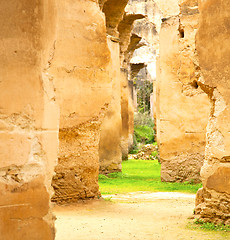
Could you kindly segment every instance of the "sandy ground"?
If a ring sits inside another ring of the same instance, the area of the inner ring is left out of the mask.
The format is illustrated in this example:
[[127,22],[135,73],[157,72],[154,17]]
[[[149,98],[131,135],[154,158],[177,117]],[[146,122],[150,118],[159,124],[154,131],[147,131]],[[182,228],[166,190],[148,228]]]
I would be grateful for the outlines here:
[[230,233],[225,233],[196,230],[188,228],[189,217],[191,219],[194,206],[194,201],[195,195],[190,194],[168,193],[146,193],[133,193],[122,195],[103,196],[109,200],[98,200],[82,202],[74,205],[60,206],[55,206],[55,213],[57,218],[56,223],[56,240],[143,240],[215,240],[230,239]]

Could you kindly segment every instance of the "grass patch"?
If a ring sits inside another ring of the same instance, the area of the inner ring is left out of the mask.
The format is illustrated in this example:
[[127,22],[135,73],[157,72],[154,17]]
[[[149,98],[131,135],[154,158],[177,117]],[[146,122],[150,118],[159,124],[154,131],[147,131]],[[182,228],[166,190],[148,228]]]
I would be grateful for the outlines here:
[[135,154],[137,154],[140,149],[141,149],[143,145],[154,143],[155,139],[155,133],[153,129],[154,127],[154,123],[149,114],[147,112],[145,113],[136,113],[134,116],[134,139],[132,149],[130,149],[130,153]]
[[148,160],[129,160],[122,163],[122,172],[107,174],[109,176],[99,175],[99,182],[100,190],[102,194],[110,194],[134,192],[139,191],[162,192],[175,192],[196,193],[198,189],[202,186],[201,184],[179,183],[171,183],[161,182],[160,173],[160,165],[157,160],[152,161]]
[[102,199],[105,201],[112,202],[112,197],[107,197]]
[[134,133],[136,140],[138,143],[142,143],[146,144],[153,143],[154,141],[155,135],[154,137],[154,132],[153,127],[144,125],[139,125],[134,127]]
[[215,225],[214,223],[204,222],[203,221],[199,219],[195,219],[194,221],[189,223],[188,226],[189,229],[199,229],[207,231],[215,231],[230,232],[230,226],[228,225],[218,224],[220,225]]

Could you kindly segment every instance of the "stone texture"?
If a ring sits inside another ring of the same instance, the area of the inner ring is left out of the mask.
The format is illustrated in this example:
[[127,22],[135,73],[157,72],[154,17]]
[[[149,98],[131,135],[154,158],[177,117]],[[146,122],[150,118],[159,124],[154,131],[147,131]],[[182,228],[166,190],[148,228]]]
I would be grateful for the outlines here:
[[141,38],[137,36],[137,40],[136,40],[134,35],[132,35],[132,31],[135,23],[137,19],[141,19],[144,18],[144,15],[140,14],[134,14],[136,13],[128,14],[130,13],[125,13],[125,14],[122,21],[120,23],[118,27],[119,32],[120,44],[121,66],[127,69],[130,61],[131,56],[132,58],[133,53],[141,39]]
[[110,35],[118,38],[119,37],[118,26],[121,21],[122,21],[124,13],[124,10],[128,1],[129,0],[108,0],[104,3],[103,7],[103,11],[105,14],[106,19],[106,23],[107,33]]
[[230,115],[230,86],[228,81],[230,69],[229,65],[230,47],[229,43],[230,30],[229,25],[230,13],[230,1],[207,0],[200,2],[199,9],[201,13],[199,29],[198,29],[196,45],[199,59],[199,63],[203,77],[200,79],[200,83],[207,94],[211,103],[211,108],[207,130],[207,140],[204,164],[201,171],[203,186],[197,198],[202,200],[196,202],[196,207],[195,211],[196,217],[203,219],[205,221],[211,221],[215,223],[221,223],[230,224],[230,214],[229,201],[230,197],[229,184],[230,168],[229,164],[230,148],[229,124],[228,123]]
[[[180,9],[179,4],[178,4],[180,0],[154,0],[161,12],[163,20],[169,19],[170,17],[175,16],[180,14]],[[182,0],[183,3],[184,0]]]
[[131,54],[130,63],[135,65],[144,64],[141,68],[146,68],[141,71],[140,70],[134,76],[139,80],[143,80],[154,81],[156,78],[156,56],[158,52],[159,48],[159,33],[161,25],[161,12],[159,8],[155,2],[151,0],[130,0],[126,8],[127,13],[132,14],[137,14],[142,15],[145,17],[134,22],[134,26],[132,32],[133,35],[140,38],[140,42],[138,46],[134,50],[132,56]]
[[128,147],[129,151],[131,149],[133,144],[134,128],[134,119],[135,103],[137,99],[136,99],[134,95],[135,91],[134,87],[133,86],[133,81],[130,81],[129,79],[128,84],[128,117]]
[[[122,105],[121,109],[122,119],[122,135],[121,144],[123,160],[126,160],[128,155],[128,151],[131,147],[133,143],[134,119],[134,108],[137,104],[137,100],[134,95],[135,91],[133,81],[135,77],[139,74],[142,80],[146,80],[150,76],[151,80],[153,80],[150,75],[153,74],[153,79],[156,74],[155,69],[156,45],[159,43],[155,36],[156,34],[156,27],[155,23],[160,19],[157,13],[158,10],[156,4],[152,1],[142,1],[130,0],[125,9],[125,14],[118,27],[120,35],[120,50],[122,70],[121,78],[122,80],[122,96],[121,101]],[[148,71],[148,77],[146,74],[142,74],[141,69]]]
[[[1,238],[6,240],[11,239],[54,239],[54,231],[49,225],[43,218],[46,216],[49,211],[49,195],[45,186],[44,185],[44,179],[39,178],[35,178],[28,182],[22,183],[18,177],[17,179],[18,169],[15,169],[14,174],[15,178],[12,177],[12,181],[10,185],[6,183],[0,183],[1,197],[0,196],[1,206],[0,216],[1,218]],[[12,170],[7,173],[6,177],[8,181],[13,170]],[[7,187],[8,191],[4,191]]]
[[121,91],[120,80],[121,82],[120,73],[120,59],[119,43],[112,41],[108,37],[108,45],[110,49],[111,55],[110,72],[109,70],[111,80],[112,88],[112,99],[111,101],[103,122],[101,126],[99,149],[100,172],[103,173],[117,172],[121,170],[122,154],[121,149],[121,130],[122,126],[121,111]]
[[0,200],[0,238],[5,240],[54,239],[54,232],[53,217],[50,211],[51,181],[57,156],[58,144],[58,133],[59,115],[52,78],[49,71],[55,36],[56,6],[53,0],[37,1],[12,1],[2,1],[0,8],[0,22],[2,27],[0,31],[0,88],[1,92],[0,97],[0,188],[1,193]]
[[218,192],[230,194],[230,168],[226,167],[219,167],[214,173],[214,174],[208,177],[207,182],[206,184],[207,188],[212,189]]
[[200,169],[203,163],[206,140],[205,141],[206,126],[208,121],[209,107],[209,101],[207,95],[205,95],[199,82],[201,75],[196,55],[195,36],[199,18],[197,2],[191,0],[177,2],[180,12],[180,16],[176,6],[173,13],[170,11],[162,14],[168,17],[163,19],[160,37],[160,54],[158,63],[157,84],[157,139],[160,151],[161,171],[161,177],[163,181],[192,181],[196,182],[200,181]]
[[[112,63],[111,64],[112,94],[112,99],[107,113],[101,127],[101,132],[99,148],[100,170],[101,173],[108,173],[121,171],[121,164],[122,158],[127,160],[129,141],[128,112],[128,106],[129,94],[127,86],[128,84],[128,75],[124,73],[127,69],[127,63],[125,57],[125,55],[129,50],[130,39],[133,23],[136,19],[143,18],[142,14],[124,14],[124,9],[127,2],[121,0],[119,6],[113,1],[107,1],[103,7],[103,12],[105,13],[108,39],[108,44],[110,47]],[[112,10],[111,6],[112,2],[114,5]],[[115,8],[117,12],[114,12]]]
[[107,40],[104,14],[101,11],[97,3],[93,1],[82,1],[84,0],[70,1],[58,1],[57,26],[57,39],[55,43],[55,52],[51,69],[53,73],[56,87],[57,96],[60,106],[60,112],[59,157],[58,164],[55,170],[56,174],[53,179],[53,186],[55,190],[53,201],[60,203],[70,202],[74,202],[80,199],[100,197],[98,182],[99,162],[99,152],[100,128],[112,96],[112,76],[113,70],[112,53]]
[[129,99],[129,95],[128,78],[128,71],[125,69],[121,69],[121,108],[122,126],[121,141],[122,159],[124,160],[128,160],[129,144],[129,101],[132,99]]

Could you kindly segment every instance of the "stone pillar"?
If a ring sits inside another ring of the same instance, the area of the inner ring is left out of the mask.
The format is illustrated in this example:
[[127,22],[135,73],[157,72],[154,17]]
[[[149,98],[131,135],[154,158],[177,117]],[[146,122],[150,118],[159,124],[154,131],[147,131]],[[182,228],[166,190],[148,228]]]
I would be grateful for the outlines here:
[[56,174],[53,179],[53,186],[55,190],[53,201],[60,203],[73,202],[77,201],[78,199],[93,198],[100,196],[98,183],[99,165],[99,151],[100,127],[112,96],[112,54],[108,45],[106,34],[105,18],[98,5],[95,1],[76,0],[64,1],[58,0],[58,21],[57,38],[55,46],[55,53],[51,69],[55,77],[56,90],[60,107],[60,132],[59,136],[60,144],[60,150],[58,164],[55,170]]
[[128,159],[129,143],[129,99],[130,101],[129,96],[128,77],[128,71],[125,69],[121,69],[121,108],[122,126],[121,142],[122,156],[122,160],[126,160]]
[[217,224],[222,223],[230,225],[230,165],[229,161],[230,157],[230,128],[229,124],[230,116],[230,85],[229,81],[230,75],[230,66],[229,62],[230,52],[230,30],[229,26],[230,16],[230,2],[218,0],[206,0],[201,2],[199,7],[201,13],[196,45],[198,53],[200,67],[203,77],[200,81],[204,90],[207,94],[211,103],[211,108],[207,130],[207,140],[204,164],[201,171],[203,186],[204,187],[197,192],[195,215],[205,221],[211,221]]
[[120,73],[120,66],[122,66],[124,58],[124,54],[128,47],[130,39],[130,35],[132,27],[132,23],[138,18],[142,18],[144,16],[128,15],[124,14],[125,7],[128,1],[129,0],[119,0],[119,4],[117,0],[109,0],[105,1],[101,1],[101,6],[106,18],[106,25],[111,55],[111,64],[112,92],[112,100],[101,128],[101,133],[99,149],[100,161],[100,173],[107,173],[121,171],[122,154],[124,159],[127,159],[128,155],[128,135],[127,131],[128,119],[127,93],[126,85],[127,87],[127,75],[126,77],[122,70]]
[[101,127],[101,131],[99,148],[100,170],[101,173],[106,173],[122,171],[121,170],[122,155],[121,148],[121,130],[122,126],[121,113],[121,82],[120,84],[121,79],[120,74],[119,43],[115,42],[108,38],[108,44],[111,54],[111,67],[109,72],[112,82],[112,99],[107,113]]
[[132,89],[133,95],[133,100],[134,112],[137,112],[138,110],[137,95],[137,91],[135,86],[134,85]]
[[151,93],[150,98],[150,115],[152,120],[154,120],[154,111],[155,113],[154,108],[154,95],[155,94]]
[[208,120],[209,106],[208,97],[204,94],[198,81],[201,76],[198,63],[196,58],[195,35],[198,24],[198,19],[199,15],[198,10],[197,1],[180,1],[180,5],[172,16],[163,19],[162,27],[160,35],[160,55],[158,64],[157,85],[157,119],[157,136],[160,153],[161,169],[161,177],[163,181],[191,181],[196,182],[200,181],[200,169],[203,163],[204,158],[206,125]]
[[134,90],[133,81],[129,80],[128,83],[128,115],[128,129],[129,127],[128,135],[128,149],[130,150],[133,144],[134,126],[134,110],[135,112],[134,103]]
[[59,115],[56,101],[52,75],[50,73],[50,67],[54,50],[55,30],[55,5],[53,0],[35,1],[26,0],[22,1],[2,1],[0,8],[0,47],[1,51],[0,64],[0,185],[0,238],[6,240],[54,239],[53,217],[50,210],[51,181],[57,156],[58,144],[58,131]]

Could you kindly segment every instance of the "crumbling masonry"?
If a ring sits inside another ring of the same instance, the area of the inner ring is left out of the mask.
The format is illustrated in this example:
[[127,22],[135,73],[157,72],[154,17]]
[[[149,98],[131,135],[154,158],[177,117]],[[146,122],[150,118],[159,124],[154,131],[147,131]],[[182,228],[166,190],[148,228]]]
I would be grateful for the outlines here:
[[197,49],[202,75],[200,79],[200,83],[210,100],[211,108],[207,129],[207,139],[204,164],[201,171],[201,175],[203,184],[203,188],[197,192],[195,215],[205,221],[211,221],[217,224],[222,223],[230,225],[230,165],[229,161],[230,157],[230,128],[229,124],[230,118],[230,82],[229,84],[230,64],[229,60],[230,52],[230,47],[229,43],[230,35],[230,2],[218,0],[215,1],[207,0],[201,3],[199,7],[201,13],[200,22],[197,38]]
[[[103,172],[120,171],[122,158],[127,158],[128,148],[132,140],[133,116],[132,91],[127,91],[132,84],[128,80],[131,59],[136,49],[140,49],[141,38],[131,25],[137,19],[143,22],[150,16],[140,11],[132,12],[125,10],[128,0],[70,0],[66,1],[56,0],[19,0],[2,1],[0,8],[0,46],[1,50],[0,81],[0,212],[0,239],[9,240],[54,239],[55,234],[51,200],[60,203],[74,202],[80,199],[100,197],[98,182],[99,169]],[[200,1],[199,12],[196,0],[154,0],[163,21],[160,36],[160,51],[156,84],[157,122],[158,139],[162,166],[162,180],[169,181],[199,180],[199,169],[204,162],[201,172],[203,187],[197,194],[195,214],[206,221],[229,224],[230,219],[229,198],[230,166],[229,115],[229,75],[230,1],[206,0]]]
[[196,30],[198,26],[199,13],[198,8],[198,1],[187,1],[178,1],[173,12],[164,16],[160,34],[160,54],[158,62],[157,83],[157,94],[156,98],[157,110],[157,140],[159,145],[161,166],[161,177],[163,181],[185,181],[200,182],[200,170],[204,159],[206,126],[208,121],[209,107],[208,97],[203,91],[198,81],[201,75],[198,61],[197,61],[195,41]]

